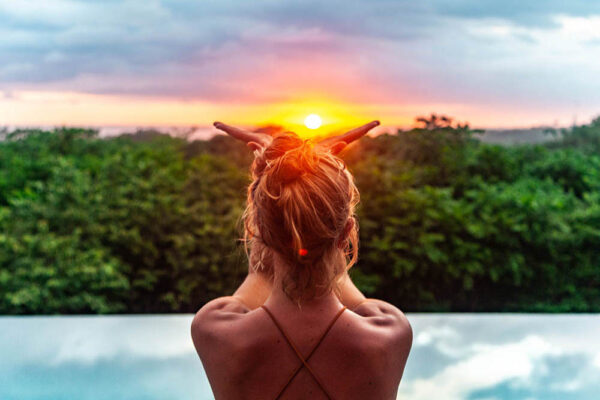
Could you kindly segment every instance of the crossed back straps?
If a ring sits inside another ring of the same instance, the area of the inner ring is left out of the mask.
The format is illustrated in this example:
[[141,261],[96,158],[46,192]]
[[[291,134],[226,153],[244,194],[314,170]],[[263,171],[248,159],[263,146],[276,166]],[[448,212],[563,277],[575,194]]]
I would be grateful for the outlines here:
[[326,390],[320,380],[308,364],[307,362],[316,350],[339,317],[340,317],[346,308],[345,306],[339,311],[330,323],[320,338],[306,358],[303,357],[291,339],[282,328],[269,309],[264,305],[260,306],[266,311],[269,316],[302,363],[295,369],[288,380],[277,395],[275,399],[279,399],[285,390],[302,368],[304,365],[327,397],[329,399],[333,399]]

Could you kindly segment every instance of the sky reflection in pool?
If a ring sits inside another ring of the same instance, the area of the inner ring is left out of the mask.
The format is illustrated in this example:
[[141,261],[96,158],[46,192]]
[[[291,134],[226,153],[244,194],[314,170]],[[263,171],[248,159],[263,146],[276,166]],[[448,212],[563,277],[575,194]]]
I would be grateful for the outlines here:
[[[169,316],[36,317],[0,317],[0,399],[212,399],[210,387],[192,345],[189,333],[190,315]],[[507,399],[596,399],[600,390],[600,315],[409,314],[414,332],[414,344],[399,392],[399,399],[474,400]]]

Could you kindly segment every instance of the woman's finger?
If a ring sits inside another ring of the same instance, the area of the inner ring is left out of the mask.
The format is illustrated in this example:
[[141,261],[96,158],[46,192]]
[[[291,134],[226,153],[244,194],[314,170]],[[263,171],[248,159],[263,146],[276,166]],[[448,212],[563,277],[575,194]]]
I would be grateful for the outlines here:
[[343,140],[344,142],[349,143],[362,137],[372,129],[380,125],[379,121],[376,120],[371,122],[357,128],[353,129],[338,137],[339,140]]
[[380,124],[380,122],[376,120],[364,125],[357,128],[351,130],[341,135],[336,136],[325,139],[319,142],[319,144],[327,146],[332,146],[339,142],[344,142],[348,144],[358,139]]
[[251,141],[257,141],[257,134],[253,133],[240,128],[235,127],[225,124],[221,122],[214,122],[214,126],[218,129],[223,131],[235,138],[243,141],[247,143]]
[[343,141],[342,141],[332,145],[330,148],[330,152],[334,155],[336,155],[340,153],[347,145],[347,143]]

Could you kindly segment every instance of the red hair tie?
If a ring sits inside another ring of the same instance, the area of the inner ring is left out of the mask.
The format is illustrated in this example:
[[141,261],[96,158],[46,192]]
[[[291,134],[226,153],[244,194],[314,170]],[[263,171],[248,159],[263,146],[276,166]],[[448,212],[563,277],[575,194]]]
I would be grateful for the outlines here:
[[307,249],[302,248],[300,249],[299,249],[298,253],[300,256],[304,256],[307,255],[308,252]]

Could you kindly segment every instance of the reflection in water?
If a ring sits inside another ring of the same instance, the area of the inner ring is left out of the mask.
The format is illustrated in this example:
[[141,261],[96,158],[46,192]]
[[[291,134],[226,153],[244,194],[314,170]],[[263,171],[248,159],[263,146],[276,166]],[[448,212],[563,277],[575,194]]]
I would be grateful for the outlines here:
[[[0,399],[212,399],[210,387],[192,345],[189,331],[192,315],[171,316],[32,317],[0,317]],[[600,391],[600,317],[593,315],[413,314],[409,317],[414,330],[414,345],[399,392],[398,399],[489,399],[595,399]]]
[[595,315],[575,315],[445,314],[409,315],[415,335],[413,348],[399,392],[398,399],[562,399],[595,399],[600,391],[600,367],[595,363],[600,354],[600,318]]

